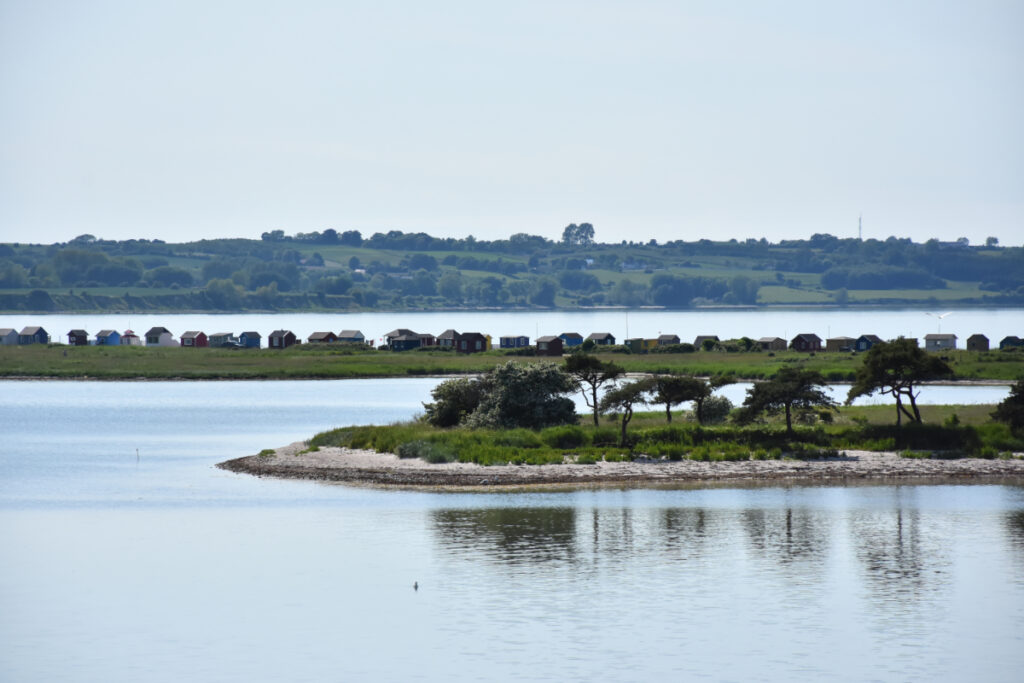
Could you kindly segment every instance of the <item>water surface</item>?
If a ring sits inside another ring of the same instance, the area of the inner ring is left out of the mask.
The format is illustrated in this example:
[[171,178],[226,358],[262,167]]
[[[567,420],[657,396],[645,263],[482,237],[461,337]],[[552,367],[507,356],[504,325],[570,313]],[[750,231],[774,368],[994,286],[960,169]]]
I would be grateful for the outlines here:
[[382,381],[171,383],[0,382],[0,545],[0,679],[13,681],[566,680],[962,680],[1017,681],[1024,662],[1024,487],[944,486],[729,488],[698,490],[587,490],[557,493],[450,494],[390,491],[233,475],[213,468],[217,461],[296,440],[333,425],[406,419],[426,400],[434,380],[420,378]]

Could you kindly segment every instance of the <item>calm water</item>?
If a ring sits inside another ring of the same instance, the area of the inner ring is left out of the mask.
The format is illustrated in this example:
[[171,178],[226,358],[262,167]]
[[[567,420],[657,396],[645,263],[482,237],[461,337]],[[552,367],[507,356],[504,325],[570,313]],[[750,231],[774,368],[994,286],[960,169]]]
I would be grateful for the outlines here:
[[495,312],[389,312],[342,314],[249,314],[227,315],[210,314],[40,315],[36,314],[0,315],[0,327],[20,328],[40,324],[56,339],[79,327],[94,335],[103,328],[143,332],[153,326],[165,326],[177,337],[185,330],[241,332],[254,329],[265,336],[275,329],[290,329],[304,340],[314,331],[361,329],[368,339],[380,340],[384,334],[399,327],[437,334],[451,327],[461,331],[479,331],[495,336],[524,334],[531,337],[576,330],[585,336],[592,332],[610,332],[620,341],[628,337],[655,337],[662,333],[679,335],[683,341],[692,341],[697,335],[712,334],[725,338],[778,336],[789,339],[800,333],[813,332],[822,337],[875,334],[885,339],[901,336],[919,338],[937,331],[957,334],[960,349],[972,333],[984,333],[995,345],[1007,335],[1024,336],[1024,309],[959,309],[940,320],[925,313],[944,314],[950,309],[926,307],[902,310],[802,310],[677,311]]
[[1024,658],[1024,488],[1011,486],[851,487],[585,491],[541,494],[440,494],[385,491],[239,476],[212,467],[220,460],[300,439],[334,425],[404,419],[419,409],[435,380],[403,379],[386,381],[169,383],[0,382],[0,548],[0,681],[553,680],[766,680],[1019,681]]

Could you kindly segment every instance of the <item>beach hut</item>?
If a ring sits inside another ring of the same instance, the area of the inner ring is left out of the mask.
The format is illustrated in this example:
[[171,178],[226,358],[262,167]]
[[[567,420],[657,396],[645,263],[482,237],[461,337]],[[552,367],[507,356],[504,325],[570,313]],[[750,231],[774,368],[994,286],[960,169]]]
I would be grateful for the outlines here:
[[18,341],[18,345],[43,344],[49,343],[50,337],[43,327],[36,326],[27,326],[20,331]]
[[144,342],[140,336],[135,333],[132,329],[127,329],[120,337],[120,345],[131,346],[143,346]]
[[1024,348],[1024,340],[1014,335],[1010,335],[1003,338],[1000,342],[999,346],[1000,350],[1006,350],[1020,348]]
[[89,342],[88,334],[85,330],[79,329],[73,329],[68,332],[68,344],[74,346],[87,346]]
[[805,352],[813,352],[822,350],[822,339],[813,333],[802,333],[793,338],[790,343],[790,349]]
[[956,342],[957,338],[956,334],[942,333],[925,334],[925,351],[936,351],[952,350],[956,348]]
[[564,348],[565,347],[571,348],[583,344],[583,338],[581,334],[573,332],[564,332],[558,336],[562,340]]
[[337,341],[337,336],[335,333],[328,331],[324,332],[313,332],[308,338],[308,343],[313,344],[333,343]]
[[243,331],[239,337],[239,343],[245,348],[253,348],[257,349],[261,348],[261,335],[255,331]]
[[657,339],[657,345],[662,346],[677,345],[681,343],[681,340],[679,336],[674,334],[661,334]]
[[167,347],[176,345],[171,332],[167,328],[160,326],[155,326],[145,333],[145,345],[148,347]]
[[404,334],[389,338],[389,347],[391,351],[398,352],[413,350],[421,347],[422,343],[421,336],[415,333],[410,334]]
[[605,332],[601,332],[599,333],[592,333],[585,339],[596,345],[614,345],[616,341],[615,337],[611,333]]
[[201,331],[185,331],[180,338],[180,344],[182,347],[195,348],[204,348],[209,346],[209,340],[206,334]]
[[291,330],[274,330],[268,338],[268,346],[272,349],[282,349],[287,348],[297,343],[296,335]]
[[467,332],[462,333],[457,336],[455,349],[457,353],[472,353],[481,352],[487,350],[489,346],[489,342],[485,335],[478,332]]
[[563,340],[558,336],[541,336],[537,340],[537,356],[550,356],[559,357],[563,355]]
[[450,348],[454,349],[456,346],[456,341],[459,334],[455,329],[448,329],[436,337],[437,345],[441,348]]
[[843,336],[837,337],[826,339],[826,352],[845,352],[853,350],[856,342],[855,338]]
[[95,342],[96,345],[112,346],[118,346],[120,343],[121,335],[115,330],[102,330],[96,335]]
[[238,339],[232,332],[218,332],[208,335],[208,343],[211,348],[215,348],[232,347],[238,343]]
[[695,349],[699,351],[704,349],[705,342],[712,342],[716,345],[720,340],[717,335],[697,335],[693,343]]
[[18,332],[12,328],[0,328],[0,345],[17,345],[19,338]]
[[359,330],[343,330],[339,333],[337,338],[339,342],[350,343],[357,343],[361,344],[365,343],[365,335]]
[[499,347],[505,349],[522,348],[530,346],[530,340],[528,336],[522,335],[511,335],[509,336],[501,336],[499,339]]
[[989,339],[985,335],[978,333],[969,336],[966,343],[967,350],[972,351],[988,351],[990,348],[990,344]]
[[868,350],[875,345],[883,341],[876,335],[866,334],[868,335],[862,335],[858,337],[854,344],[854,349],[859,352],[863,352]]
[[778,337],[762,337],[757,340],[757,344],[763,351],[771,351],[786,350],[788,345],[785,339]]

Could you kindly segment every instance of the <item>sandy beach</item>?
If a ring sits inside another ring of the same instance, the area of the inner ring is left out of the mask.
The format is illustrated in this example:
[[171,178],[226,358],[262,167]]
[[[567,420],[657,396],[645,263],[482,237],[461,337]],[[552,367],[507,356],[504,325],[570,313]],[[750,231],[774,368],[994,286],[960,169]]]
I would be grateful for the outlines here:
[[418,459],[400,459],[393,454],[333,447],[305,453],[306,443],[298,442],[276,449],[273,455],[242,457],[217,464],[223,470],[260,476],[302,479],[376,486],[468,490],[489,490],[508,487],[553,488],[607,486],[702,486],[722,484],[780,483],[784,480],[802,483],[868,483],[905,480],[914,483],[1024,483],[1024,459],[908,459],[891,452],[844,451],[837,457],[814,460],[774,460],[725,462],[638,460],[630,462],[603,462],[588,464],[483,466],[463,463],[430,464]]

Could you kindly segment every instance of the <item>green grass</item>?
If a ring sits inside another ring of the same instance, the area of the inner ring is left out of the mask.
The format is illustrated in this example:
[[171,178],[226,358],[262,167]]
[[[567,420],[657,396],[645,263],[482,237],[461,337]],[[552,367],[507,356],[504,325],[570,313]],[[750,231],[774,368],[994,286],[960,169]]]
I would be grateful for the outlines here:
[[[431,462],[464,462],[485,465],[521,464],[528,465],[560,463],[579,464],[630,459],[638,455],[675,460],[723,461],[818,457],[837,454],[837,449],[898,450],[910,457],[931,457],[937,453],[956,456],[997,457],[1003,453],[1024,451],[1024,439],[1013,435],[1005,425],[992,422],[989,416],[994,406],[926,406],[925,423],[895,428],[893,410],[873,406],[844,408],[834,423],[798,427],[793,435],[788,435],[779,416],[748,427],[729,424],[702,426],[683,419],[667,424],[661,412],[638,413],[628,428],[629,445],[619,446],[619,425],[608,423],[595,428],[586,416],[581,416],[579,424],[532,430],[439,429],[419,420],[388,425],[347,427],[317,434],[310,441],[310,447],[340,446],[396,453],[403,457],[420,457]],[[956,413],[959,424],[942,424]]]
[[[78,347],[56,345],[0,346],[0,376],[29,377],[119,379],[147,378],[228,379],[279,379],[426,376],[481,373],[511,358],[502,350],[470,355],[439,351],[414,351],[399,353],[342,345],[301,345],[285,350],[241,350],[88,346]],[[863,357],[844,353],[753,352],[749,353],[698,352],[685,354],[652,354],[640,355],[613,353],[595,354],[602,359],[613,361],[632,373],[672,373],[701,375],[722,375],[738,379],[759,379],[773,376],[781,367],[792,365],[820,371],[831,382],[851,381]],[[944,354],[960,378],[1011,381],[1024,377],[1024,353],[955,351]],[[561,362],[557,359],[523,356],[515,359],[525,362]]]

